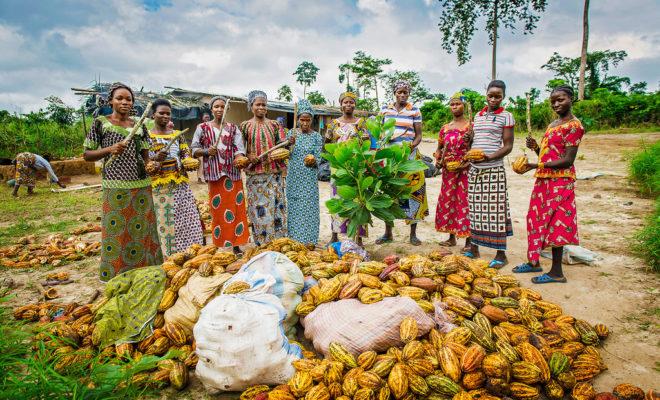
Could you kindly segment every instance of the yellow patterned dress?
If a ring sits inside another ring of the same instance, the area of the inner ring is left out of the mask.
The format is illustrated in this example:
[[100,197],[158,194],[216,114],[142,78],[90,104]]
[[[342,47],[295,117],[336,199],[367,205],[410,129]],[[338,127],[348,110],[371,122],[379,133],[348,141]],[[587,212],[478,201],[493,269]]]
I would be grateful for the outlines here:
[[[179,136],[169,149],[166,159],[161,162],[159,171],[152,176],[153,199],[157,220],[158,231],[162,253],[167,256],[179,251],[183,251],[195,243],[203,244],[203,231],[200,217],[192,191],[189,186],[187,174],[183,168],[182,159],[191,157],[190,148],[183,138]],[[180,131],[176,131],[166,134],[158,134],[151,131],[150,136],[153,144],[150,153],[151,157],[166,146]]]

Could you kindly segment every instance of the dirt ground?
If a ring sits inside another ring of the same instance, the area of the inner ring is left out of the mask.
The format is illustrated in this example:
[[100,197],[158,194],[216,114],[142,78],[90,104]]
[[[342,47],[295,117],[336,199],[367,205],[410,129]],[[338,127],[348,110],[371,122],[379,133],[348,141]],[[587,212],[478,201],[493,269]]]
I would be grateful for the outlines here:
[[[602,353],[609,369],[597,378],[594,385],[597,391],[609,391],[617,383],[628,382],[646,389],[659,388],[660,374],[660,304],[657,300],[660,280],[658,275],[649,271],[641,261],[630,253],[629,246],[633,232],[642,226],[644,217],[650,213],[653,207],[652,200],[640,198],[634,188],[627,180],[627,154],[639,147],[640,141],[651,142],[660,140],[660,133],[587,136],[581,145],[576,166],[579,176],[600,173],[605,175],[589,180],[579,180],[577,186],[577,202],[581,245],[599,254],[602,258],[592,265],[571,265],[564,268],[568,283],[535,286],[528,279],[535,274],[517,276],[523,285],[540,291],[546,299],[561,304],[566,313],[593,323],[603,322],[611,329],[611,336],[605,341]],[[23,304],[37,300],[39,292],[36,282],[43,281],[47,272],[69,270],[75,283],[58,287],[62,301],[84,301],[97,289],[102,290],[103,285],[97,278],[97,259],[88,259],[77,264],[48,270],[0,271],[0,281],[11,278],[16,283],[15,298],[10,301],[10,305]],[[408,227],[400,222],[394,228],[395,242],[381,246],[375,245],[373,241],[383,233],[384,225],[378,221],[370,230],[370,236],[366,241],[366,249],[376,258],[395,253],[429,252],[447,237],[435,231],[434,224],[435,209],[441,181],[439,176],[426,180],[430,215],[419,224],[418,236],[424,243],[418,248],[407,243]],[[533,182],[531,173],[521,176],[514,174],[507,165],[510,203],[515,235],[508,242],[509,265],[505,271],[525,260],[526,248],[525,217]],[[330,239],[330,218],[323,204],[331,195],[330,185],[319,181],[321,194],[321,245]],[[193,382],[193,390],[178,394],[176,398],[201,398],[200,382]],[[73,178],[73,184],[84,182],[94,184],[100,179],[96,176],[79,176]],[[197,198],[206,197],[206,185],[191,183]],[[424,141],[421,146],[423,154],[432,155],[435,145],[432,141]],[[518,139],[508,163],[521,153],[522,142]],[[494,252],[482,248],[482,257],[488,259],[494,256]],[[548,266],[549,260],[542,259],[543,265]],[[98,196],[98,192],[89,191],[91,196]],[[190,182],[197,182],[194,173]],[[461,242],[453,251],[460,251]],[[91,239],[100,234],[88,234]]]

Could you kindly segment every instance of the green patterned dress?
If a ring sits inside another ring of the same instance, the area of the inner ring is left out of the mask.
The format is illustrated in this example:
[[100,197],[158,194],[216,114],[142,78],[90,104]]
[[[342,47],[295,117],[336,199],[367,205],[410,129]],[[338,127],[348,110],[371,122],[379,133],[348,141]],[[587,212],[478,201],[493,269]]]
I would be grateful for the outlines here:
[[[286,191],[288,211],[288,236],[292,239],[305,244],[317,244],[319,236],[320,215],[319,202],[318,173],[318,166],[308,167],[303,164],[306,156],[312,154],[319,163],[323,141],[321,135],[315,131],[304,133],[297,129],[296,140],[290,155],[286,180]],[[294,131],[290,130],[287,134],[287,138],[291,137]]]
[[[101,281],[107,281],[119,274],[135,268],[161,264],[163,260],[158,235],[151,188],[151,180],[147,175],[141,151],[150,147],[149,135],[144,128],[143,135],[134,137],[121,155],[120,155],[108,166],[109,155],[103,161],[102,185],[103,189],[102,202],[102,227],[100,277]],[[113,125],[106,117],[100,116],[93,123],[84,143],[85,149],[94,150],[111,146],[123,140],[129,133],[128,129]]]

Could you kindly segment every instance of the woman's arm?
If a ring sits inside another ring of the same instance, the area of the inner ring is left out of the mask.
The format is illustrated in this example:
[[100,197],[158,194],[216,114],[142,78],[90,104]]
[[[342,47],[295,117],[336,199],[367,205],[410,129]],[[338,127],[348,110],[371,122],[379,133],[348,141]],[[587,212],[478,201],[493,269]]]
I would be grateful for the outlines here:
[[563,157],[546,163],[527,163],[532,168],[537,168],[541,164],[543,168],[554,169],[561,169],[570,168],[574,163],[577,154],[578,148],[577,146],[570,146],[566,148],[566,152]]

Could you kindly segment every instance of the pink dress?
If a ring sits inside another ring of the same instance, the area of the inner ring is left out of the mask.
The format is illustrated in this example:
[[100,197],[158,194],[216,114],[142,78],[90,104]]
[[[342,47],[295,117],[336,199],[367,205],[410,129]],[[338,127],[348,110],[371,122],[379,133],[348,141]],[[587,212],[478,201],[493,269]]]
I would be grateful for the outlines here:
[[[527,219],[528,249],[528,260],[533,263],[538,263],[542,249],[550,247],[559,247],[579,244],[575,195],[575,167],[562,169],[537,169],[535,175],[536,179],[531,196]],[[560,159],[565,155],[567,147],[577,147],[580,143],[585,131],[577,118],[554,127],[548,127],[540,146],[539,160],[544,163]]]
[[[469,211],[468,198],[468,168],[461,169],[450,173],[445,167],[442,173],[442,186],[438,198],[435,221],[436,231],[452,234],[460,238],[468,237],[470,226],[468,218]],[[449,128],[447,124],[440,129],[439,136],[439,141],[444,143],[444,163],[451,161],[461,161],[468,149],[468,145],[463,138],[468,131],[468,126],[462,129]]]

